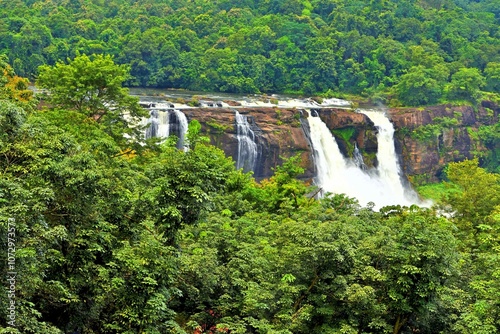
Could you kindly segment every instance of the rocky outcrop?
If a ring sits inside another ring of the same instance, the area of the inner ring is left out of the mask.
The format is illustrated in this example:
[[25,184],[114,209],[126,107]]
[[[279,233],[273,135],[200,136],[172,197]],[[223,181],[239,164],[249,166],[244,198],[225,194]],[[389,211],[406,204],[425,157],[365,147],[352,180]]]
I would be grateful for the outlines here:
[[[305,126],[301,120],[301,112],[296,109],[284,109],[261,107],[263,108],[237,108],[238,113],[246,116],[256,136],[259,153],[254,176],[258,179],[266,178],[272,176],[274,168],[282,163],[283,159],[299,154],[306,171],[303,178],[312,178],[314,174],[314,164],[312,159],[310,143],[303,128]],[[188,119],[196,119],[201,123],[203,133],[209,137],[212,144],[224,150],[226,154],[236,160],[238,155],[238,144],[235,123],[235,109],[227,108],[201,108],[185,110]]]
[[364,159],[364,163],[368,166],[374,166],[377,164],[376,157],[377,147],[376,130],[371,120],[366,115],[349,110],[337,108],[322,109],[317,111],[320,117],[325,123],[329,129],[331,129],[339,147],[344,156],[353,157],[354,143],[360,149]]
[[[484,102],[478,107],[445,105],[420,108],[394,108],[387,110],[396,130],[396,148],[401,157],[401,162],[404,172],[413,183],[438,181],[443,168],[447,163],[474,157],[487,149],[478,138],[479,126],[497,123],[500,107],[490,102]],[[235,123],[235,110],[246,116],[256,137],[259,153],[254,175],[258,180],[272,176],[274,168],[282,163],[283,159],[297,154],[301,156],[305,171],[304,178],[312,178],[315,174],[315,170],[307,120],[307,111],[298,109],[272,107],[236,108],[199,108],[183,110],[189,120],[196,119],[201,123],[203,133],[208,136],[213,144],[219,147],[236,161],[238,154],[238,144]],[[372,166],[376,165],[377,140],[376,136],[377,130],[366,116],[348,109],[336,108],[313,109],[332,131],[343,154],[352,157],[355,145],[359,148],[367,165]]]
[[446,105],[421,108],[395,108],[389,110],[389,115],[395,126],[397,143],[402,159],[403,170],[413,183],[436,181],[441,177],[442,169],[450,162],[460,161],[482,155],[487,149],[479,138],[478,131],[480,126],[493,124],[497,122],[500,109],[497,105],[485,101],[479,107]]

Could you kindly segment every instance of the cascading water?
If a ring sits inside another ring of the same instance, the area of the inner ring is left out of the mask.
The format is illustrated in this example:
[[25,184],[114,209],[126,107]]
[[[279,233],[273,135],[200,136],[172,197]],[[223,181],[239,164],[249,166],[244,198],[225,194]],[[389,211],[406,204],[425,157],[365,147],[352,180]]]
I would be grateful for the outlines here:
[[170,110],[160,111],[155,109],[150,111],[150,117],[145,122],[145,124],[149,124],[145,131],[145,135],[146,139],[154,137],[161,138],[168,138],[172,134],[178,135],[179,139],[177,144],[177,148],[186,150],[189,148],[185,144],[185,138],[188,128],[188,122],[184,113],[179,110]]
[[156,110],[151,110],[149,119],[146,120],[146,124],[148,124],[148,126],[146,129],[145,135],[146,139],[153,138],[151,137],[156,137],[158,130],[159,122],[158,115],[158,111]]
[[256,160],[257,160],[258,151],[257,150],[257,145],[255,141],[255,135],[251,128],[246,116],[240,114],[236,110],[235,115],[236,128],[238,144],[238,152],[236,164],[237,169],[243,168],[243,171],[246,172],[254,170]]
[[174,112],[177,119],[179,132],[179,140],[177,144],[178,149],[184,149],[186,152],[188,149],[188,147],[185,141],[186,136],[188,128],[188,123],[187,118],[184,113],[179,110],[175,109]]
[[377,198],[376,190],[382,188],[379,186],[371,186],[366,188],[367,183],[376,183],[376,180],[371,180],[370,176],[362,171],[350,161],[345,159],[340,151],[336,141],[332,134],[324,122],[320,119],[319,115],[314,116],[308,111],[309,115],[308,120],[311,132],[311,141],[313,145],[315,161],[317,169],[317,174],[315,182],[322,190],[322,196],[328,192],[335,193],[343,193],[351,197],[357,198],[361,205],[365,205],[369,202]]
[[395,150],[394,139],[394,127],[384,112],[358,109],[358,112],[367,116],[374,124],[378,131],[377,137],[378,145],[377,155],[378,165],[377,169],[381,180],[390,187],[390,191],[396,196],[400,198],[404,198],[404,188],[401,181],[401,173]]
[[367,116],[374,124],[378,130],[377,138],[378,144],[377,158],[378,162],[378,171],[380,179],[389,186],[389,190],[394,198],[399,198],[398,204],[407,204],[405,205],[416,204],[418,201],[418,197],[414,191],[404,186],[401,178],[402,174],[395,148],[394,139],[394,127],[384,111],[358,109],[358,112]]
[[169,121],[169,113],[164,111],[155,110],[151,110],[149,119],[147,119],[146,124],[149,124],[149,127],[146,128],[146,133],[145,135],[146,139],[154,137],[165,138],[169,137],[169,130],[170,126]]
[[[392,141],[393,151],[392,156],[389,148],[382,147],[383,155],[378,159],[392,159],[392,162],[383,161],[380,172],[372,171],[364,171],[357,166],[353,160],[344,158],[339,149],[335,139],[326,125],[319,117],[315,117],[309,112],[308,120],[311,131],[311,141],[313,145],[315,161],[317,168],[317,176],[315,182],[322,190],[322,194],[329,192],[338,194],[343,193],[350,197],[356,198],[362,206],[371,202],[375,203],[375,207],[378,208],[389,205],[410,205],[416,202],[408,200],[405,196],[404,191],[397,169],[394,175],[393,164],[397,164],[397,159],[394,149],[394,144]],[[379,136],[386,134],[379,129]],[[379,138],[379,146],[381,141],[386,139]]]
[[355,144],[353,154],[353,160],[356,166],[361,169],[364,170],[368,169],[367,168],[364,162],[363,156],[362,155],[356,143]]

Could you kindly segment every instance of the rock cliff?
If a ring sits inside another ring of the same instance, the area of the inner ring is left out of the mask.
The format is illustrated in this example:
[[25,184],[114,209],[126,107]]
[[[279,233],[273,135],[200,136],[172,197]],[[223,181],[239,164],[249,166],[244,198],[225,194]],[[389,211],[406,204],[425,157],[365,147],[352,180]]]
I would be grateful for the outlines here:
[[[480,127],[498,122],[500,107],[490,102],[483,102],[480,107],[442,105],[422,108],[392,108],[387,111],[396,129],[396,148],[401,158],[401,164],[404,172],[412,182],[417,183],[438,180],[444,166],[449,162],[480,156],[487,150],[477,134]],[[238,112],[246,116],[256,137],[259,153],[254,176],[258,179],[270,177],[273,173],[273,168],[282,163],[282,159],[300,153],[305,170],[304,178],[312,178],[316,173],[308,133],[307,114],[305,110],[291,108],[265,107],[239,108]],[[359,148],[367,165],[376,165],[377,140],[376,136],[377,130],[366,116],[348,109],[336,108],[313,109],[332,131],[343,154],[352,157],[355,145]],[[225,107],[189,109],[184,111],[188,119],[196,119],[201,123],[203,133],[208,136],[213,144],[219,147],[236,160],[238,152],[238,144],[235,123],[235,108]]]
[[476,108],[469,106],[454,106],[446,105],[421,108],[401,108],[389,109],[389,115],[396,128],[396,145],[402,158],[402,166],[405,173],[413,183],[436,181],[441,177],[442,171],[447,163],[484,156],[487,149],[479,135],[480,127],[497,123],[500,109],[497,105],[486,101]]
[[[314,164],[312,159],[310,142],[305,134],[308,130],[307,123],[301,122],[301,111],[296,109],[288,109],[264,107],[260,108],[237,108],[239,113],[246,116],[255,134],[259,153],[254,176],[258,179],[270,177],[273,173],[273,168],[281,164],[283,158],[287,158],[297,154],[300,154],[305,171],[304,178],[310,178],[314,177]],[[226,154],[236,160],[238,152],[238,144],[235,123],[235,110],[230,108],[201,108],[185,110],[188,119],[196,119],[202,124],[202,132],[210,138],[212,144],[224,150]]]

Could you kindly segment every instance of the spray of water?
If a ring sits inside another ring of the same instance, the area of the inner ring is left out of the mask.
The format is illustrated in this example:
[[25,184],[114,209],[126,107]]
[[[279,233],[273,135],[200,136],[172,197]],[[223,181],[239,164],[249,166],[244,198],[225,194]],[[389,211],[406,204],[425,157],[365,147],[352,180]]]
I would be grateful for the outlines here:
[[379,145],[377,158],[379,162],[377,170],[370,170],[364,171],[354,160],[346,158],[341,154],[335,139],[325,123],[318,117],[314,117],[309,113],[308,121],[311,129],[311,137],[317,169],[317,176],[315,182],[322,190],[323,194],[327,192],[336,193],[343,193],[350,197],[356,198],[363,206],[372,201],[377,209],[388,205],[406,205],[419,204],[418,198],[410,196],[402,183],[393,140],[394,129],[384,113],[366,113],[378,128],[378,133],[377,137]]

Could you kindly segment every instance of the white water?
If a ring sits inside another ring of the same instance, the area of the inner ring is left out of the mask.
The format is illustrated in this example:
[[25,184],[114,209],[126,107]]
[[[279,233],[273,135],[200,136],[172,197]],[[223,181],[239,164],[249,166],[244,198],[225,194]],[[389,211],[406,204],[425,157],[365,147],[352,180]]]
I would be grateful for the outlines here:
[[170,124],[170,116],[171,110],[166,110],[162,111],[154,109],[150,111],[150,118],[143,120],[143,124],[150,126],[145,129],[145,137],[146,139],[154,137],[165,139],[168,138],[171,133],[171,128],[175,125],[177,125],[179,134],[178,148],[182,148],[186,151],[188,148],[185,142],[185,138],[188,128],[188,121],[184,113],[179,110],[173,110],[177,120],[176,124]]
[[167,138],[169,135],[170,124],[169,123],[169,113],[165,111],[160,111],[159,114],[159,121],[157,133],[157,137],[163,138]]
[[363,157],[361,153],[358,148],[357,144],[355,142],[355,146],[353,154],[353,161],[355,165],[359,168],[363,170],[366,170],[367,168],[364,162]]
[[187,118],[184,113],[179,110],[175,109],[174,112],[176,116],[179,126],[179,139],[177,147],[182,148],[186,151],[188,150],[188,146],[185,142],[186,135],[188,130],[188,123]]
[[[317,174],[315,182],[322,190],[322,194],[329,192],[338,194],[343,193],[358,200],[360,204],[364,206],[370,202],[374,203],[376,209],[389,205],[406,205],[417,204],[417,200],[408,199],[399,174],[399,169],[395,152],[393,138],[394,129],[388,119],[382,114],[372,115],[375,124],[379,129],[378,140],[379,144],[378,153],[379,166],[376,171],[372,170],[366,172],[362,170],[350,159],[346,159],[341,153],[331,132],[319,117],[313,117],[309,114],[308,120],[311,132],[311,140],[313,145]],[[387,119],[386,123],[382,118]]]
[[235,115],[236,126],[238,145],[238,154],[236,164],[237,169],[243,168],[243,171],[246,172],[254,170],[255,164],[257,157],[257,145],[255,142],[255,135],[251,128],[246,116],[240,114],[236,110]]
[[169,113],[165,111],[151,110],[149,119],[145,120],[145,124],[149,124],[149,126],[146,130],[145,137],[148,138],[154,137],[165,138],[169,137],[169,130],[170,126],[169,121]]
[[405,190],[401,181],[401,172],[397,156],[395,151],[394,138],[394,129],[393,125],[387,117],[385,113],[379,111],[358,109],[357,111],[367,116],[374,124],[378,130],[377,138],[378,144],[377,156],[379,177],[389,188],[386,190],[391,192],[394,197],[399,198],[405,198]]

